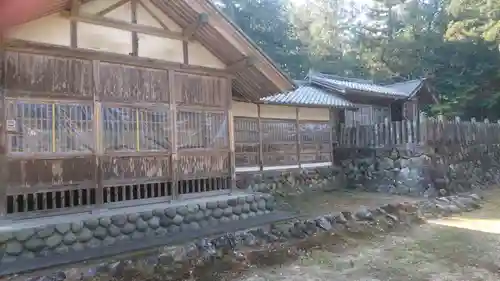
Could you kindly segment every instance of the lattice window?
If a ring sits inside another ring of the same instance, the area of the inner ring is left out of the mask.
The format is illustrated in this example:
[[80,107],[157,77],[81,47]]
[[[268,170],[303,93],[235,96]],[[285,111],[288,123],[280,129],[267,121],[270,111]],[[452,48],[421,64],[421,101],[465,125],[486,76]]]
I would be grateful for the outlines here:
[[300,133],[300,160],[302,163],[311,162],[326,162],[330,161],[331,155],[331,127],[328,122],[310,121],[301,121],[299,125]]
[[177,122],[178,142],[177,144],[179,149],[213,148],[228,148],[228,132],[227,115],[222,112],[191,111],[180,109],[177,113]]
[[297,164],[297,128],[295,120],[264,119],[261,120],[262,130],[262,141],[264,158],[262,163],[267,166],[272,165],[286,165]]
[[257,118],[235,117],[234,123],[235,137],[235,154],[236,166],[240,167],[244,167],[255,166],[259,165],[259,146],[260,148],[259,139],[259,126]]
[[139,108],[127,107],[103,106],[103,139],[105,151],[165,151],[170,149],[169,133],[170,127],[168,115],[169,115],[168,107]]
[[47,152],[91,152],[94,146],[93,133],[93,111],[91,105],[62,103],[31,102],[15,100],[9,100],[7,108],[8,122],[15,126],[15,131],[10,136],[10,152],[17,152],[34,153]]

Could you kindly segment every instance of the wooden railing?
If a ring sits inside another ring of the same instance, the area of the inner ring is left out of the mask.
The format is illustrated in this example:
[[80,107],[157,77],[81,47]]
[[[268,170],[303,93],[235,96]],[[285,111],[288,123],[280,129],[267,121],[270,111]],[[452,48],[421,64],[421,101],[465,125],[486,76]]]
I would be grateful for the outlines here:
[[390,122],[387,118],[384,123],[370,125],[354,126],[347,126],[341,125],[337,133],[337,140],[336,147],[355,147],[359,148],[380,147],[386,147],[406,145],[411,145],[462,144],[466,145],[475,144],[500,144],[500,120],[494,123],[486,119],[479,123],[474,117],[466,122],[457,117],[453,119],[448,119],[443,116],[431,117],[421,114],[418,120],[411,121],[407,120]]

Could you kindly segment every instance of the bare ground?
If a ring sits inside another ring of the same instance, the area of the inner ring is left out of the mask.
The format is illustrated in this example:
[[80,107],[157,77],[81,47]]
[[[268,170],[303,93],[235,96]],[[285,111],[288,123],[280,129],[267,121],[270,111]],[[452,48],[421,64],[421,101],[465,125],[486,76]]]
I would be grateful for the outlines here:
[[[500,189],[484,194],[488,201],[482,209],[456,218],[440,219],[402,232],[381,236],[368,240],[347,240],[341,245],[334,247],[327,246],[314,250],[300,259],[285,265],[263,268],[255,268],[236,280],[241,281],[275,281],[280,280],[295,281],[304,280],[311,281],[330,280],[366,281],[413,280],[417,281],[432,280],[474,281],[485,280],[500,280]],[[337,209],[341,204],[352,202],[340,199],[351,195],[338,194],[331,200],[324,198],[303,200],[304,214],[326,213],[325,208]],[[357,206],[374,204],[402,198],[386,197],[367,197],[352,195]],[[297,207],[301,207],[298,201],[290,203]],[[319,203],[328,201],[326,206]]]

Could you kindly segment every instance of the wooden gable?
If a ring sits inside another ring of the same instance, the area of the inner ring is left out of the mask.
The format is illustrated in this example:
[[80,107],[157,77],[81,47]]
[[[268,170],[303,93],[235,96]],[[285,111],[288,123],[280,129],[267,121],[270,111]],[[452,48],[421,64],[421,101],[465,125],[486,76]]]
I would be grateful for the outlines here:
[[[162,68],[170,63],[169,67],[197,69],[209,72],[215,70],[234,77],[233,84],[233,93],[247,100],[257,100],[261,97],[294,88],[291,80],[237,27],[218,10],[210,0],[193,1],[189,0],[170,1],[158,0],[54,0],[46,9],[33,16],[26,22],[11,29],[7,35],[7,45],[17,47],[35,43],[85,51],[96,51],[122,57],[121,59],[131,61],[130,57],[138,57],[134,64],[144,63]],[[30,48],[40,48],[40,46],[30,46]]]

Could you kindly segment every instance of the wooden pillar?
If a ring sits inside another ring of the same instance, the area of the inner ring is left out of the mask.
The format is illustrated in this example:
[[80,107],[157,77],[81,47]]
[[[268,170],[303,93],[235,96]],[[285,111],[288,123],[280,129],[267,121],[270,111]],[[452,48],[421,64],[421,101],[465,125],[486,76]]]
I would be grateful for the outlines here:
[[263,152],[263,141],[261,115],[261,108],[260,104],[257,104],[258,117],[258,121],[259,139],[259,169],[262,173],[264,164],[263,159],[264,161]]
[[[132,56],[138,56],[139,41],[137,32],[132,32]],[[131,0],[131,23],[136,24],[137,24],[137,4],[138,0]]]
[[5,70],[5,51],[3,47],[3,38],[0,33],[0,114],[1,118],[0,129],[0,217],[6,215],[7,211],[7,192],[9,168],[8,164],[7,149],[8,133],[7,135],[6,119],[5,86],[5,76],[6,78]]
[[334,161],[334,152],[335,146],[334,142],[335,140],[335,136],[338,135],[337,127],[335,123],[338,118],[335,118],[335,111],[331,108],[330,107],[329,112],[330,140],[329,139],[330,146],[330,161],[333,165]]
[[[70,45],[73,49],[78,47],[77,41],[78,35],[78,24],[76,20],[71,20],[70,23]],[[77,16],[79,12],[80,4],[80,0],[72,0],[71,5],[71,15],[73,16]]]
[[104,202],[104,200],[103,191],[104,193],[102,163],[104,156],[104,150],[102,140],[102,115],[101,117],[102,109],[102,105],[100,99],[100,82],[99,67],[100,61],[95,60],[92,63],[93,99],[93,124],[94,140],[93,155],[95,163],[95,169],[94,174],[96,193],[96,204],[101,206]]
[[231,78],[227,78],[227,90],[226,92],[228,96],[227,112],[228,126],[227,125],[228,133],[228,139],[230,151],[229,157],[230,157],[229,165],[230,171],[230,187],[231,191],[236,190],[236,172],[235,149],[234,126],[234,118],[232,108],[232,83]]
[[170,125],[169,138],[171,145],[171,153],[170,172],[172,183],[172,198],[177,200],[178,194],[178,187],[179,179],[178,162],[177,139],[178,135],[177,128],[177,119],[176,98],[175,75],[175,70],[168,70],[169,94],[169,109]]
[[301,166],[300,151],[300,138],[301,138],[300,134],[300,130],[299,111],[299,107],[296,107],[296,138],[297,136],[296,145],[296,151],[297,161],[300,169]]

